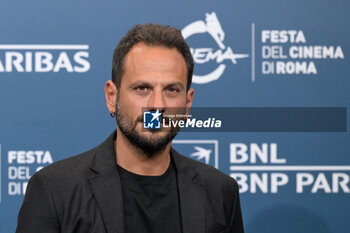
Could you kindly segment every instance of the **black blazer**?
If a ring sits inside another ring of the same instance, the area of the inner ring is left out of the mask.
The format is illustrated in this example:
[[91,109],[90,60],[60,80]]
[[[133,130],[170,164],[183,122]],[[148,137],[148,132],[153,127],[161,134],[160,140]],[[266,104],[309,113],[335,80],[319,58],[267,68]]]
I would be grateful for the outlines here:
[[[107,140],[97,147],[85,153],[63,160],[54,163],[44,168],[32,176],[28,184],[26,194],[18,216],[17,233],[108,233],[125,233],[124,226],[123,200],[121,183],[115,160],[114,141],[116,135],[115,131]],[[238,186],[235,180],[214,168],[183,156],[172,149],[171,152],[177,173],[183,233],[244,233],[243,228],[239,198]]]

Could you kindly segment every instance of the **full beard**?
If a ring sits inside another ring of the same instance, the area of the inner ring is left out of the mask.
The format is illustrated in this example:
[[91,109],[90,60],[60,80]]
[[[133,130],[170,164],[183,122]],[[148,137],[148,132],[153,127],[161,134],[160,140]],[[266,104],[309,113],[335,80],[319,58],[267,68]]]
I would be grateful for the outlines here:
[[129,117],[121,111],[118,98],[117,97],[116,115],[116,119],[118,127],[120,131],[134,147],[141,151],[144,154],[149,157],[152,157],[156,155],[161,153],[166,147],[174,138],[177,134],[179,132],[180,128],[171,127],[169,131],[163,136],[158,135],[161,129],[148,130],[153,134],[148,137],[140,134],[136,129],[138,123],[144,121],[141,115],[134,121]]

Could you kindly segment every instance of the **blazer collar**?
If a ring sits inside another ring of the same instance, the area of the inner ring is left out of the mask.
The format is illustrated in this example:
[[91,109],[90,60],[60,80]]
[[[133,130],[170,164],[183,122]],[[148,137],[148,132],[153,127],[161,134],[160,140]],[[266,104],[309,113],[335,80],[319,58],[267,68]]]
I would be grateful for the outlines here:
[[89,181],[104,222],[107,233],[125,233],[124,218],[124,212],[123,195],[120,177],[117,169],[115,155],[114,144],[114,140],[116,136],[116,131],[114,131],[103,143],[96,148],[96,151],[90,167],[96,174],[90,177]]
[[173,149],[171,149],[171,154],[174,160],[177,173],[179,196],[180,200],[181,216],[182,221],[183,233],[192,233],[205,232],[205,185],[204,181],[200,175],[197,166],[199,165],[192,160],[183,156]]
[[[106,228],[108,233],[124,233],[124,213],[123,196],[120,177],[117,169],[115,152],[114,147],[114,141],[116,137],[116,131],[114,131],[102,144],[98,146],[90,167],[97,174],[89,178],[90,184],[101,212]],[[197,165],[199,164],[181,155],[172,148],[170,152],[174,162],[177,175],[181,214],[183,233],[190,233],[205,232],[205,201],[204,182],[198,172]]]
[[114,131],[105,141],[96,148],[95,154],[91,163],[90,168],[97,173],[101,173],[111,168],[111,167],[115,167],[116,163],[116,159],[114,146],[114,142],[116,138],[116,131]]

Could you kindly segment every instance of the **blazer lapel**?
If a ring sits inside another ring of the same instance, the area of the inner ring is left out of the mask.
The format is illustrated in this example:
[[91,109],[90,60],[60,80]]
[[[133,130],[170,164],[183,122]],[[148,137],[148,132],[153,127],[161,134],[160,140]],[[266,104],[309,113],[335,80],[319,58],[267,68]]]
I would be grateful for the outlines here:
[[183,233],[199,233],[197,232],[205,233],[205,189],[204,182],[200,178],[194,164],[190,164],[187,158],[183,158],[179,153],[172,149],[171,154],[174,160],[177,173],[181,213],[183,229]]
[[117,169],[115,158],[114,145],[115,131],[106,141],[99,146],[96,152],[95,157],[90,168],[97,174],[89,178],[90,184],[102,216],[106,228],[108,233],[124,233],[124,215],[123,196],[121,183],[119,173]]
[[[89,178],[90,184],[99,208],[108,233],[124,233],[124,215],[123,196],[120,178],[116,164],[114,148],[114,140],[116,136],[116,131],[108,139],[97,148],[95,156],[90,169],[97,173]],[[199,175],[196,169],[196,164],[181,155],[173,149],[171,149],[171,155],[174,161],[177,174],[181,214],[183,229],[183,233],[205,233],[205,187],[204,182]]]

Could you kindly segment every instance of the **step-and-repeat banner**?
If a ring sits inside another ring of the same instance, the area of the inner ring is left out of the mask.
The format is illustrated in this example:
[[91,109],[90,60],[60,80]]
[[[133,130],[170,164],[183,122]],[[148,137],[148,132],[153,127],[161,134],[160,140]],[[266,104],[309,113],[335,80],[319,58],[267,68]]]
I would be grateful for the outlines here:
[[195,92],[193,105],[204,109],[210,107],[210,113],[226,111],[246,112],[243,122],[232,116],[231,129],[224,132],[181,132],[173,143],[174,147],[191,158],[210,164],[237,180],[240,186],[241,202],[245,228],[247,233],[350,233],[349,213],[350,199],[350,136],[348,130],[348,109],[350,105],[350,74],[348,57],[350,53],[349,11],[350,1],[293,0],[285,1],[270,0],[178,1],[143,0],[125,1],[87,1],[1,0],[0,5],[0,208],[0,233],[14,233],[17,215],[23,199],[28,180],[37,170],[54,162],[85,151],[99,144],[116,128],[115,120],[110,117],[104,100],[104,84],[110,78],[112,53],[120,38],[135,24],[153,22],[178,27],[191,48],[195,63],[193,86]]

